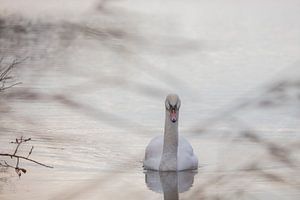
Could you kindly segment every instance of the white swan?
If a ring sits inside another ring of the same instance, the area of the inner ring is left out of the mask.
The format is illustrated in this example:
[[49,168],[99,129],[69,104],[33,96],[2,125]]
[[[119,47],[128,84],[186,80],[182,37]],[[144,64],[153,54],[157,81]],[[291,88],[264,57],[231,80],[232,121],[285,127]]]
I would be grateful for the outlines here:
[[193,170],[198,168],[198,158],[194,155],[192,147],[188,141],[182,137],[178,137],[178,121],[180,104],[181,104],[179,97],[175,94],[171,94],[166,97],[165,105],[166,109],[164,136],[158,136],[152,139],[146,148],[144,163],[144,169],[152,170],[165,171],[172,171]]

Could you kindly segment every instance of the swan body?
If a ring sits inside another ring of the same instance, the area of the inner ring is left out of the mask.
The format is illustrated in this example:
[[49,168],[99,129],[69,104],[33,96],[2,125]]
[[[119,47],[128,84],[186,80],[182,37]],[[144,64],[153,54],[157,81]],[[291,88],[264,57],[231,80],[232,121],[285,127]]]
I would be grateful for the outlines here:
[[[177,170],[175,171],[181,171],[191,169],[197,169],[198,167],[198,160],[196,156],[194,155],[192,146],[191,145],[184,137],[180,136],[178,142],[179,140],[178,147],[178,152],[177,157],[178,155],[177,164]],[[159,170],[160,163],[163,150],[163,143],[164,137],[162,136],[157,136],[151,140],[146,149],[144,164],[144,168],[151,170]]]
[[144,168],[148,170],[167,171],[174,171],[193,170],[198,168],[198,159],[194,154],[193,149],[189,142],[184,138],[178,135],[178,121],[180,104],[180,100],[178,96],[172,94],[167,96],[166,101],[166,114],[164,136],[158,136],[152,139],[146,148],[145,155],[144,163]]

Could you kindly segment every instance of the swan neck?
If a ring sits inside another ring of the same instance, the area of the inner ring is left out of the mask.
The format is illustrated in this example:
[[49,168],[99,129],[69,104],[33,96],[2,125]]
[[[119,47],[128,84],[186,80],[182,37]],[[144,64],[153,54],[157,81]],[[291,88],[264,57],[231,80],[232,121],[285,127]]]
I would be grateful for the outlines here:
[[169,111],[166,110],[165,124],[164,133],[164,137],[163,150],[160,165],[160,170],[163,171],[177,171],[177,161],[178,141],[178,111],[177,114],[177,121],[173,123],[170,119],[170,115]]
[[[177,116],[177,121],[175,123],[171,122],[170,118],[169,117],[169,113],[170,112],[166,111],[165,123],[164,134],[164,139],[168,139],[170,138],[174,139],[178,138],[178,118]],[[176,142],[171,140],[168,142]],[[178,116],[178,113],[177,114]]]

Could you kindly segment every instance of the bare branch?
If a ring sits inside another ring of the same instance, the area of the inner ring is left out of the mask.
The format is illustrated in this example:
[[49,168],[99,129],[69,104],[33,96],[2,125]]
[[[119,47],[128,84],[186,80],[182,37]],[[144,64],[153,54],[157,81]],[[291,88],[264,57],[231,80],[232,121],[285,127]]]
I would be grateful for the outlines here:
[[7,81],[13,81],[13,77],[10,75],[12,71],[15,66],[21,63],[27,59],[29,58],[27,56],[26,58],[19,60],[15,59],[7,66],[3,66],[3,62],[4,58],[2,56],[0,59],[0,92],[1,92],[14,86],[21,84],[21,82],[13,83],[11,83],[7,86],[6,87]]
[[20,177],[22,173],[26,173],[28,171],[24,168],[19,167],[20,161],[21,160],[26,160],[48,168],[53,168],[53,166],[47,165],[33,159],[31,159],[28,157],[32,154],[34,147],[35,146],[32,146],[27,156],[27,157],[21,155],[17,155],[20,145],[26,142],[31,141],[31,138],[23,138],[23,136],[19,138],[14,139],[16,140],[9,143],[15,144],[17,145],[13,153],[12,154],[8,153],[0,153],[0,156],[14,158],[16,159],[16,165],[14,166],[9,164],[4,160],[0,161],[0,167],[6,167],[15,169],[15,171],[18,175]]
[[0,153],[0,156],[8,157],[12,157],[14,158],[26,160],[37,164],[48,168],[55,168],[52,166],[50,166],[34,160],[23,156],[16,155],[10,154],[6,154]]

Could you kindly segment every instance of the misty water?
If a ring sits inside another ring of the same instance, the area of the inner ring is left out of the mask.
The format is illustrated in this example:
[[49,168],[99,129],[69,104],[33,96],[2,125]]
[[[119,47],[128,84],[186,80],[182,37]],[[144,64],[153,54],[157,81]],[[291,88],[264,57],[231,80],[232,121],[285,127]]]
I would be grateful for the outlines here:
[[[0,0],[0,51],[3,64],[9,64],[14,57],[23,60],[13,71],[14,81],[22,83],[0,94],[0,153],[12,153],[16,145],[9,143],[19,136],[31,137],[32,141],[23,145],[19,151],[26,156],[33,144],[34,148],[31,158],[55,167],[51,169],[21,160],[20,165],[28,170],[20,179],[13,169],[0,168],[0,200],[19,199],[189,199],[299,199],[300,193],[299,155],[300,83],[299,57],[300,49],[300,3],[296,1],[204,1],[132,1],[47,1],[29,0],[25,2]],[[170,173],[147,172],[143,170],[142,163],[145,147],[153,137],[163,134],[164,118],[164,98],[169,93],[177,93],[182,101],[179,126],[180,134],[190,141],[199,160],[199,170],[190,172]],[[15,160],[5,159],[11,163]]]

